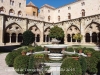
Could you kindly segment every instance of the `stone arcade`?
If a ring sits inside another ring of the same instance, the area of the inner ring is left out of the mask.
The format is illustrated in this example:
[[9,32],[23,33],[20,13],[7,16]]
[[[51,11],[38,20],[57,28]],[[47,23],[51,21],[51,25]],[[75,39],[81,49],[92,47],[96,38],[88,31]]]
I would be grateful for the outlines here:
[[[31,1],[30,3],[26,5],[26,0],[16,0],[18,1],[12,0],[6,0],[2,1],[4,2],[0,1],[0,44],[1,46],[12,45],[19,45],[22,41],[22,36],[23,32],[29,29],[30,30],[35,34],[35,41],[38,45],[45,44],[50,44],[51,42],[51,38],[48,36],[50,28],[51,28],[55,25],[59,26],[60,27],[64,30],[65,37],[61,40],[61,44],[62,43],[70,45],[74,44],[78,44],[78,42],[71,37],[77,33],[81,33],[83,36],[83,40],[82,38],[81,44],[90,45],[95,45],[100,44],[100,0],[90,1],[92,0],[78,0],[70,4],[68,4],[64,6],[57,8],[55,8],[51,6],[46,4],[41,7],[40,9],[40,13],[36,12],[38,11],[38,9]],[[5,5],[9,4],[8,5],[8,6]],[[5,2],[6,1],[8,2]],[[29,11],[31,12],[28,12]]]

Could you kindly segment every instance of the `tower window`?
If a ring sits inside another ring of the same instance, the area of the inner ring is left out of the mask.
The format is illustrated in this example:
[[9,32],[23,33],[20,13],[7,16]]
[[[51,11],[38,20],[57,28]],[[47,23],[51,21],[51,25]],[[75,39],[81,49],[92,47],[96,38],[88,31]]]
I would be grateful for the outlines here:
[[60,16],[58,16],[58,21],[60,21]]
[[19,3],[19,7],[21,7],[21,3]]
[[58,13],[60,13],[60,10],[58,10]]
[[85,16],[85,10],[83,8],[81,12],[82,12],[82,17]]
[[48,21],[50,21],[50,16],[48,16]]
[[50,13],[50,10],[48,10],[48,13]]
[[68,19],[71,19],[71,15],[72,14],[68,13]]
[[10,0],[10,5],[14,5],[14,1],[12,0]]
[[35,16],[35,12],[33,12],[33,16]]
[[72,9],[70,8],[72,7],[68,7],[68,10]]
[[84,6],[85,4],[85,2],[82,2],[81,5]]

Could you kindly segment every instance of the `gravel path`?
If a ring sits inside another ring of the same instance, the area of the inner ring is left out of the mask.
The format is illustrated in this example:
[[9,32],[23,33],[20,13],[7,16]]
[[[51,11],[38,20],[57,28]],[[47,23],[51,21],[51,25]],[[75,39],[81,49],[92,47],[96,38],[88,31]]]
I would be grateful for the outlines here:
[[[9,67],[6,65],[6,63],[5,63],[5,58],[8,53],[2,53],[2,54],[0,54],[0,75],[19,75],[19,74],[16,73],[14,70],[14,68],[13,67]],[[21,74],[20,75],[21,75]]]

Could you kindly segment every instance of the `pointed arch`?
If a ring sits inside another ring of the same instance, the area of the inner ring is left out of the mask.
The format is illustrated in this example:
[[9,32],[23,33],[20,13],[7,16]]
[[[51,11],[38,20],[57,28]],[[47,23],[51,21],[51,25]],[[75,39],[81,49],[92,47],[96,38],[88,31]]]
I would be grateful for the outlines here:
[[83,8],[81,11],[82,13],[82,17],[86,16],[85,15],[85,10]]
[[14,43],[16,42],[16,33],[12,33],[11,36],[11,42]]
[[52,20],[51,19],[50,15],[49,17],[48,15],[48,21]]
[[85,35],[85,42],[90,42],[90,35],[91,34],[87,33]]
[[71,13],[68,13],[68,19],[71,19]]
[[18,11],[18,16],[21,17],[22,16],[22,12],[20,11]]
[[12,9],[9,10],[9,15],[14,15],[15,13],[16,12]]
[[0,7],[0,13],[2,13],[6,12],[5,8],[3,7],[4,6]]
[[22,34],[23,33],[19,33],[18,36],[18,42],[22,42],[23,39]]
[[58,16],[58,21],[60,21],[60,16]]

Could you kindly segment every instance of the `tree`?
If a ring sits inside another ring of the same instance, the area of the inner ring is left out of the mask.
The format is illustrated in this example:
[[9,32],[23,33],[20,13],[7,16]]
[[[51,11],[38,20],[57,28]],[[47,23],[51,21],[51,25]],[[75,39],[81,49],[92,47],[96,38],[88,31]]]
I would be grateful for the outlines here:
[[78,40],[82,40],[83,36],[79,33],[78,33],[74,35],[73,38],[73,39]]
[[49,37],[50,36],[52,38],[63,38],[64,37],[64,33],[63,29],[57,26],[54,26],[54,27],[50,29]]
[[23,45],[28,45],[32,44],[35,40],[35,35],[29,30],[28,30],[24,32],[23,35]]

